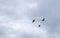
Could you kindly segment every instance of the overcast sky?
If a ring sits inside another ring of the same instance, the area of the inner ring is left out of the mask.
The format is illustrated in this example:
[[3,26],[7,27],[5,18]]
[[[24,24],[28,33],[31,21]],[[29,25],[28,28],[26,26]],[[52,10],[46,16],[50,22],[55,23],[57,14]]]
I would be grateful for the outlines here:
[[[0,0],[0,38],[60,38],[60,0]],[[43,17],[47,19],[43,22],[41,21]],[[33,18],[34,19],[36,19],[36,22],[34,23],[32,23]],[[41,26],[42,27],[38,27],[39,23]]]

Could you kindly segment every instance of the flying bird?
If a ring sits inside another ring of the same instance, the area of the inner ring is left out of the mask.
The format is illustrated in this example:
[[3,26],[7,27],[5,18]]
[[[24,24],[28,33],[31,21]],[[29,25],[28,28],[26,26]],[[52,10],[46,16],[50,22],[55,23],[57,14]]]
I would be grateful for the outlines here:
[[32,22],[32,23],[35,22],[35,18]]
[[42,21],[45,21],[45,18],[43,18]]
[[40,27],[40,25],[37,26]]

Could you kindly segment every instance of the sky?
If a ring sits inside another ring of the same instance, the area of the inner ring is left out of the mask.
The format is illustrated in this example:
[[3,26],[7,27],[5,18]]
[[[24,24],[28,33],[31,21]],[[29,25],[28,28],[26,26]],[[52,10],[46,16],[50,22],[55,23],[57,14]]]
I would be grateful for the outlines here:
[[[60,0],[0,0],[0,38],[60,38],[60,12],[59,14],[60,10]],[[43,22],[41,21],[43,17],[44,18],[47,19]],[[36,22],[32,23],[33,18],[34,19],[36,19]],[[41,26],[42,27],[38,27],[39,23]]]

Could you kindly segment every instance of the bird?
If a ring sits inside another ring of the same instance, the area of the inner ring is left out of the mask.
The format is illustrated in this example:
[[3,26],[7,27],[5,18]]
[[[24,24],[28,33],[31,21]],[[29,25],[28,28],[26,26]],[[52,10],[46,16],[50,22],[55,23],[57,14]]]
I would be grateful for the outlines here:
[[37,26],[40,27],[40,25]]
[[35,18],[32,22],[32,23],[35,22]]
[[42,21],[45,21],[45,18],[43,18]]

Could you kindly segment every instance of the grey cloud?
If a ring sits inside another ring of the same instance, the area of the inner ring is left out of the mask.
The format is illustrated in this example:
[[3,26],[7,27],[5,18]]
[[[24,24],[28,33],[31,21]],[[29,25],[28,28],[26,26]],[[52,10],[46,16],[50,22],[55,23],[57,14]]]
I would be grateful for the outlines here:
[[0,26],[0,38],[8,38],[9,36],[7,35],[9,35],[8,31],[9,29],[8,28],[4,26]]
[[[60,35],[60,31],[59,30],[60,28],[59,28],[60,26],[59,25],[60,25],[60,21],[59,20],[60,19],[60,13],[59,12],[60,12],[60,5],[59,5],[60,3],[59,0],[0,0],[0,16],[6,16],[1,19],[0,19],[0,24],[2,24],[0,25],[0,36],[1,38],[9,38],[10,37],[10,38],[13,38],[11,36],[12,34],[15,35],[14,38],[20,38],[21,37],[22,38],[26,37],[26,38],[59,38]],[[37,33],[37,31],[36,30],[34,34],[32,34],[31,30],[32,31],[31,28],[35,28],[37,30],[37,28],[33,26],[32,26],[32,24],[30,23],[31,22],[32,19],[33,19],[33,17],[46,17],[46,20],[47,21],[45,26],[45,28],[48,27],[48,29],[46,29],[48,31],[48,34],[47,33],[46,34],[42,33],[43,35],[39,35],[40,32]],[[21,25],[22,27],[19,28],[18,30],[19,25],[21,23]],[[27,31],[31,33],[28,33],[26,32],[24,33],[24,31],[23,30]],[[8,28],[10,28],[11,32],[8,32],[9,29]],[[16,23],[19,23],[19,24],[17,24],[17,26],[15,26],[16,25]],[[36,36],[34,35],[35,33],[37,33]],[[10,22],[11,21],[10,25],[8,22]],[[57,34],[54,33],[58,32]],[[22,32],[20,33],[21,30]],[[11,26],[11,24],[13,25]],[[3,25],[3,27],[1,25]],[[51,35],[50,33],[52,33]],[[34,7],[34,6],[36,6]],[[29,21],[31,21],[29,22]],[[28,25],[30,25],[28,26]],[[23,27],[23,26],[25,26]],[[9,27],[7,28],[7,27]],[[7,35],[9,35],[7,36]],[[45,35],[47,35],[45,36]],[[10,36],[8,37],[8,36]],[[1,18],[1,17],[0,17]],[[5,19],[5,20],[4,19]],[[26,20],[27,19],[27,20]],[[5,26],[4,25],[5,25]],[[15,27],[14,26],[15,26]],[[29,29],[30,28],[30,29]],[[17,30],[16,29],[17,29]],[[17,31],[18,31],[18,32]],[[22,33],[22,34],[21,34]],[[29,37],[28,36],[29,36]],[[55,37],[56,36],[56,37]]]

